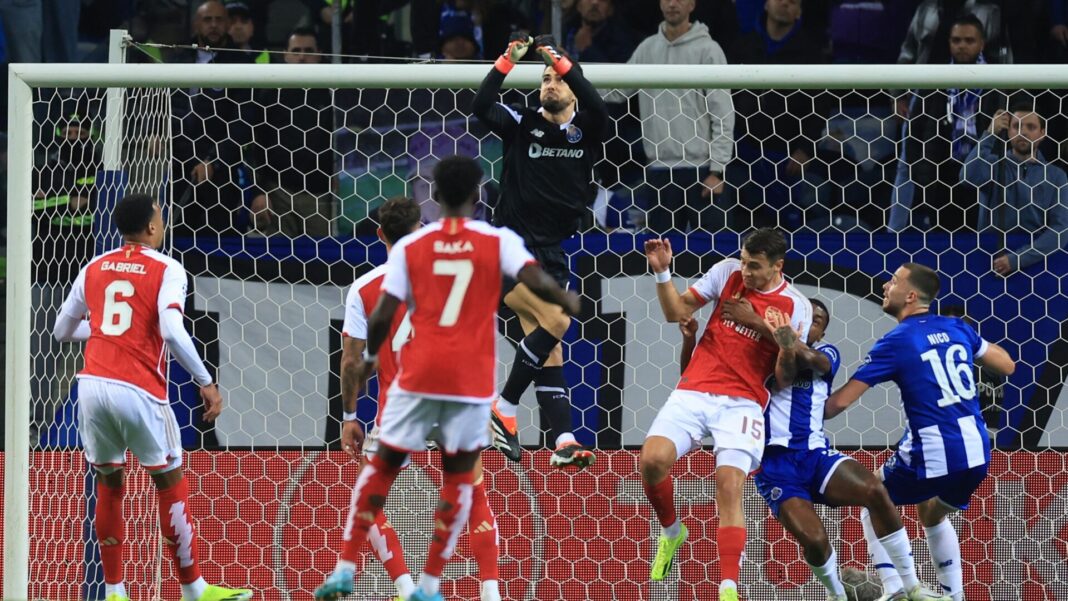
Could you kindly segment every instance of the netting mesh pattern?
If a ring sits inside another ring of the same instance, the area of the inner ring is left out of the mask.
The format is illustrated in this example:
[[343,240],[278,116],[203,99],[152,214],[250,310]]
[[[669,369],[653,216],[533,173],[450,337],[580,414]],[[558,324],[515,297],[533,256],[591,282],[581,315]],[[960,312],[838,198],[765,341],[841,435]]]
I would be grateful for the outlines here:
[[[1058,248],[1068,222],[1045,182],[1056,181],[1064,120],[1057,94],[1024,93],[1044,119],[1041,161],[1012,169],[1012,124],[993,146],[999,158],[986,161],[977,150],[1007,94],[983,92],[972,125],[955,129],[927,116],[926,107],[953,107],[954,90],[915,93],[908,120],[894,118],[886,91],[746,91],[733,94],[733,115],[676,116],[669,135],[653,143],[642,131],[641,104],[676,98],[677,92],[644,90],[609,105],[613,128],[596,173],[598,191],[582,233],[564,244],[585,308],[564,342],[578,438],[604,452],[594,470],[575,476],[549,471],[545,452],[528,453],[516,467],[487,452],[490,497],[501,527],[504,597],[519,599],[688,599],[712,597],[717,580],[711,455],[701,451],[681,461],[675,472],[682,517],[695,526],[671,582],[648,583],[654,521],[641,490],[635,448],[678,379],[678,327],[664,324],[640,244],[649,235],[671,236],[677,286],[691,282],[720,258],[737,254],[740,236],[756,225],[775,225],[791,235],[785,274],[807,294],[828,304],[832,319],[825,338],[842,350],[841,385],[892,322],[878,307],[882,281],[904,260],[924,261],[944,275],[939,308],[960,307],[986,338],[1003,345],[1019,360],[1016,374],[1006,383],[979,373],[986,422],[997,448],[990,478],[956,523],[961,534],[967,592],[976,598],[1035,599],[1065,594],[1063,508],[1068,399],[1063,391],[1068,302],[1061,281],[1068,262]],[[32,348],[31,595],[37,599],[99,596],[100,564],[91,527],[92,485],[78,447],[74,375],[81,364],[80,346],[54,342],[50,325],[79,267],[94,255],[118,244],[109,212],[118,198],[133,191],[160,195],[171,227],[165,250],[185,265],[191,279],[186,321],[227,399],[227,410],[214,427],[200,422],[196,386],[172,363],[170,397],[181,427],[206,578],[260,590],[265,598],[306,598],[333,564],[356,465],[338,452],[340,330],[345,288],[386,254],[375,238],[376,208],[388,197],[405,193],[421,203],[426,220],[437,216],[428,181],[438,159],[454,153],[480,157],[487,175],[479,214],[488,215],[497,197],[504,145],[469,115],[471,90],[230,90],[206,89],[127,90],[110,106],[123,108],[123,133],[115,155],[105,160],[107,97],[103,90],[35,90],[32,314]],[[747,484],[746,511],[750,535],[741,579],[750,599],[802,599],[821,594],[791,541]],[[161,561],[152,484],[135,468],[127,488],[127,575],[134,598],[178,597],[168,561]],[[903,423],[896,390],[878,387],[827,427],[835,445],[866,448],[856,456],[871,468],[899,438]],[[400,480],[389,510],[416,570],[421,564],[438,477],[433,457],[422,457]],[[724,190],[706,198],[701,193],[715,150],[693,165],[659,163],[671,145],[724,147],[733,152],[723,172]],[[863,568],[867,554],[854,510],[828,510],[823,514],[843,564]],[[478,588],[465,536],[447,573],[446,595],[473,599]],[[543,437],[532,392],[526,393],[519,414],[523,444],[538,445]],[[392,588],[380,567],[369,559],[357,589],[372,598],[387,598]],[[515,318],[502,320],[499,369],[502,379],[514,356]],[[1003,249],[1032,261],[1004,277],[993,272],[993,259]],[[914,546],[924,580],[934,582],[924,543]],[[536,104],[536,95],[507,91],[504,101]],[[370,422],[375,405],[361,401],[360,418]],[[1026,194],[1028,203],[1013,205],[1008,196]],[[976,168],[973,182],[961,173],[966,164]]]

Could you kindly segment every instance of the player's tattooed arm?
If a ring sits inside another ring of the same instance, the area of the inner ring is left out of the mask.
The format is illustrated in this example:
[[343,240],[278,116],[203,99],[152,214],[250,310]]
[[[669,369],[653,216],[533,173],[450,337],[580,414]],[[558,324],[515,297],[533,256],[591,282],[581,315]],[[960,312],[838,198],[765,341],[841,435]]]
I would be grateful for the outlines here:
[[852,379],[832,394],[828,399],[825,405],[824,415],[825,419],[832,419],[846,409],[862,396],[862,395],[870,386],[866,383],[856,379]]
[[779,389],[784,389],[792,385],[798,372],[797,349],[800,333],[794,330],[791,325],[789,316],[781,311],[769,309],[764,320],[766,327],[771,330],[774,339],[779,347],[775,368],[776,383]]
[[343,342],[342,355],[340,367],[340,378],[341,394],[344,412],[349,413],[355,412],[360,391],[357,381],[359,366],[363,361],[363,352],[366,347],[366,340],[350,337],[344,337]]
[[688,366],[696,345],[696,336],[699,325],[697,319],[691,316],[687,316],[680,319],[678,323],[682,336],[682,344],[679,361],[680,365],[680,373],[685,371]]
[[723,318],[755,330],[765,337],[774,340],[775,336],[773,330],[764,319],[759,316],[756,312],[750,301],[744,298],[731,298],[722,300],[722,313]]
[[388,292],[383,291],[373,311],[368,319],[366,349],[369,355],[364,361],[360,362],[357,374],[357,389],[362,391],[373,372],[377,359],[377,354],[386,338],[391,324],[396,313],[400,308],[402,301]]

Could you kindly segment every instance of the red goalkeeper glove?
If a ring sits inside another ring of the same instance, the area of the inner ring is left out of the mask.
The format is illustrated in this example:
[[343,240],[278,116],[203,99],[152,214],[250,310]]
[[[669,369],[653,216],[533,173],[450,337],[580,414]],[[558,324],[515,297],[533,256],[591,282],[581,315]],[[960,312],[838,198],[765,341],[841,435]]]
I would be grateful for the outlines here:
[[536,50],[542,58],[546,65],[552,67],[556,73],[562,77],[574,67],[572,61],[559,50],[553,36],[549,35],[539,35],[534,41]]
[[518,31],[512,33],[510,37],[508,46],[503,54],[499,57],[495,63],[495,68],[506,75],[521,59],[526,53],[533,41],[526,32]]

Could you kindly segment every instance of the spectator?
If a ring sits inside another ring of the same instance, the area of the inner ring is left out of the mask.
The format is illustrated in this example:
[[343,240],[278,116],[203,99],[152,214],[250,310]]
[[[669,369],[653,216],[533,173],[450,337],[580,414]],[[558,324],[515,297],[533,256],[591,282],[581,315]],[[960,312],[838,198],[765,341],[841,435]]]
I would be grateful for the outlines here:
[[[739,32],[737,11],[733,0],[700,0],[696,4],[690,19],[705,24],[712,38],[724,49],[732,48]],[[633,31],[642,36],[648,36],[657,33],[662,15],[658,4],[647,0],[621,0],[620,14]]]
[[[974,203],[974,191],[959,189],[961,167],[988,124],[984,114],[989,115],[999,106],[1005,107],[1004,97],[996,92],[977,89],[949,89],[945,90],[914,90],[898,99],[907,99],[907,106],[902,113],[908,117],[903,124],[899,160],[891,197],[888,227],[891,232],[900,232],[911,224],[922,229],[936,227],[949,231],[956,231],[975,218],[967,219],[966,212]],[[950,31],[948,44],[951,64],[985,64],[983,24],[973,15],[966,14],[955,19]]]
[[1062,58],[1068,54],[1068,0],[1048,0],[1049,6],[1049,14],[1051,25],[1049,35],[1054,45],[1053,50]]
[[10,62],[40,63],[67,63],[78,62],[78,27],[82,1],[76,0],[0,0],[0,23],[3,27]]
[[585,63],[624,63],[631,56],[637,44],[636,37],[622,20],[615,15],[613,0],[578,0],[576,5],[578,20],[568,28],[563,45],[570,56]]
[[[661,235],[672,228],[685,232],[688,228],[718,231],[727,225],[726,212],[722,206],[724,169],[733,156],[734,113],[729,90],[688,90],[642,91],[639,95],[639,106],[642,122],[643,145],[649,161],[645,182],[653,189],[654,200],[649,208],[647,226]],[[723,50],[709,35],[708,28],[702,23],[689,21],[696,0],[659,0],[663,18],[659,32],[643,40],[629,60],[628,64],[727,64]],[[608,100],[618,101],[632,94],[610,94]]]
[[949,62],[947,42],[951,26],[958,15],[968,13],[974,15],[983,25],[987,57],[991,62],[1013,63],[1011,48],[1003,40],[1001,7],[993,0],[923,0],[915,12],[896,62],[904,64],[944,64]]
[[[790,228],[803,226],[820,227],[829,222],[829,193],[825,172],[815,160],[816,147],[826,126],[832,94],[823,90],[788,94],[773,91],[741,90],[734,93],[735,110],[739,118],[736,126],[737,158],[728,169],[727,182],[747,183],[740,190],[739,204],[754,212],[758,225],[775,225]],[[766,0],[765,11],[759,30],[740,36],[734,54],[742,64],[809,64],[822,62],[825,44],[801,26],[801,0]]]
[[997,230],[1008,242],[1023,237],[1027,242],[1010,249],[1005,245],[995,256],[992,267],[995,272],[1003,276],[1043,261],[1045,257],[1068,244],[1068,178],[1063,170],[1047,161],[1038,147],[1045,137],[1045,118],[1026,105],[1015,105],[1011,113],[998,110],[994,115],[989,130],[971,152],[962,169],[962,179],[979,188],[979,232]]
[[235,48],[243,50],[250,55],[248,61],[260,64],[270,64],[270,54],[265,51],[256,52],[250,44],[255,36],[255,26],[252,14],[247,4],[243,2],[228,2],[226,6],[229,19],[229,26],[228,33]]
[[836,4],[831,8],[829,16],[829,34],[831,38],[832,62],[850,64],[885,64],[895,62],[900,52],[901,46],[915,8],[915,0],[890,2],[873,2],[861,0],[847,0]]
[[473,60],[481,58],[480,46],[476,35],[477,31],[475,23],[469,17],[456,15],[442,19],[441,26],[438,37],[439,41],[438,54],[439,58],[448,61]]
[[[188,90],[176,90],[172,102],[174,117],[173,160],[174,195],[183,215],[176,222],[176,235],[215,235],[241,232],[246,224],[242,193],[238,183],[241,178],[241,145],[249,140],[249,127],[241,114],[241,109],[252,96],[249,90],[219,88],[195,88]],[[182,51],[176,58],[176,62],[197,63],[249,63],[250,55],[235,50],[228,33],[229,19],[224,5],[217,0],[207,0],[198,7],[194,22],[196,48]]]
[[[329,89],[259,89],[252,104],[254,113],[249,115],[255,127],[250,159],[254,167],[253,176],[254,197],[251,206],[257,231],[264,234],[280,233],[290,236],[307,235],[321,237],[329,236],[332,216],[334,175],[336,171],[336,155],[332,148],[333,112],[334,100]],[[306,28],[294,29],[289,39],[284,59],[287,64],[314,64],[319,62],[319,50],[314,31]]]

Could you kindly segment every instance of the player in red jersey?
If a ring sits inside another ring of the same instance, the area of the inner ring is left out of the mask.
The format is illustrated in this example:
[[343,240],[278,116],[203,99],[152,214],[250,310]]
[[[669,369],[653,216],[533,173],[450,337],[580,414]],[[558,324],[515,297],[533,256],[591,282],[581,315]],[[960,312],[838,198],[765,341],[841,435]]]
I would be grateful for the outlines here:
[[252,591],[208,585],[199,573],[196,532],[188,512],[188,482],[183,478],[181,444],[177,421],[167,399],[167,359],[169,350],[200,386],[205,421],[214,421],[224,407],[221,396],[184,327],[182,313],[186,298],[187,273],[179,262],[156,251],[163,242],[165,228],[159,203],[147,195],[129,195],[116,203],[113,219],[125,242],[122,247],[94,258],[80,272],[58,314],[53,332],[60,341],[86,341],[84,369],[77,375],[79,431],[86,458],[98,473],[95,524],[103,566],[107,601],[127,601],[122,564],[124,541],[123,501],[125,452],[128,448],[150,474],[158,492],[160,525],[163,538],[179,578],[184,601],[242,601],[252,598]]
[[[359,390],[357,380],[366,342],[368,308],[375,307],[382,293],[381,285],[386,273],[386,265],[381,265],[364,274],[354,282],[347,296],[341,365],[341,382],[344,416],[341,434],[342,448],[355,457],[364,432],[355,414]],[[469,529],[472,550],[479,568],[481,587],[481,601],[499,601],[497,525],[487,498],[479,460],[476,465]],[[387,352],[380,353],[377,371],[378,383],[378,412],[373,430],[362,442],[361,468],[377,450],[380,430],[378,424],[388,399],[388,391],[397,373],[397,353],[411,337],[413,332],[406,308],[402,306],[395,315],[387,337],[390,347]],[[397,534],[381,511],[368,534],[371,550],[382,563],[396,587],[400,599],[408,599],[415,587],[404,558],[403,549]],[[409,198],[395,197],[386,201],[379,210],[379,237],[386,246],[388,254],[395,242],[420,228],[420,206]],[[357,563],[361,544],[346,544],[341,553],[342,559]],[[352,512],[347,520],[344,541],[351,542]]]
[[677,322],[709,303],[714,307],[705,331],[681,379],[650,427],[640,455],[640,469],[646,495],[652,504],[663,529],[651,570],[652,580],[662,580],[670,570],[676,550],[687,538],[687,529],[676,516],[670,471],[674,463],[709,435],[714,439],[716,459],[716,501],[719,513],[717,536],[722,578],[719,588],[720,601],[738,601],[737,580],[746,538],[742,505],[742,487],[747,474],[759,465],[765,443],[763,409],[770,396],[764,382],[774,375],[783,388],[793,383],[777,363],[778,347],[768,331],[754,329],[731,319],[732,303],[745,298],[765,320],[774,316],[789,316],[790,325],[805,339],[813,318],[809,300],[783,278],[782,269],[787,245],[782,235],[772,229],[759,229],[744,239],[740,259],[724,259],[716,264],[697,282],[681,295],[674,286],[668,269],[673,254],[667,240],[648,240],[644,246],[649,263],[656,276],[658,300],[668,322]]
[[[417,587],[407,601],[440,600],[439,579],[471,510],[475,466],[481,450],[489,444],[490,404],[496,396],[496,317],[503,275],[517,279],[542,298],[564,308],[570,315],[579,312],[579,297],[564,290],[540,268],[514,232],[470,219],[483,175],[476,161],[455,155],[442,160],[434,169],[434,197],[442,206],[443,219],[401,239],[391,251],[380,298],[368,321],[367,344],[369,355],[360,367],[359,386],[364,384],[376,365],[377,355],[402,304],[407,304],[415,336],[400,349],[398,374],[389,391],[389,401],[381,415],[379,449],[363,469],[355,487],[350,544],[360,546],[382,510],[391,487],[411,451],[422,448],[431,434],[443,454],[444,483],[434,517],[434,530],[426,564]],[[351,593],[355,563],[341,558],[334,571],[316,591],[317,599],[332,599]]]

